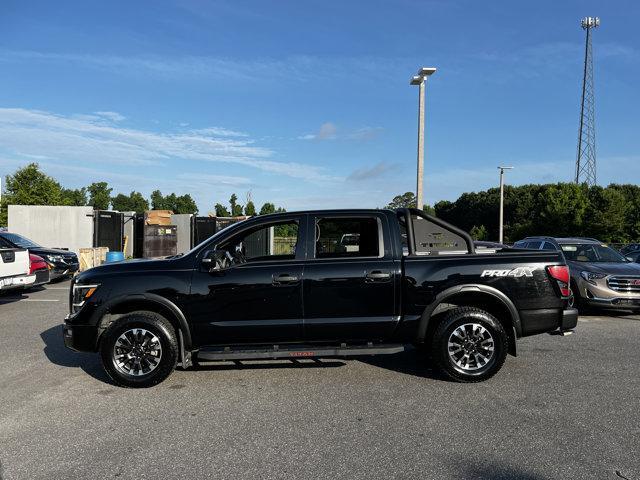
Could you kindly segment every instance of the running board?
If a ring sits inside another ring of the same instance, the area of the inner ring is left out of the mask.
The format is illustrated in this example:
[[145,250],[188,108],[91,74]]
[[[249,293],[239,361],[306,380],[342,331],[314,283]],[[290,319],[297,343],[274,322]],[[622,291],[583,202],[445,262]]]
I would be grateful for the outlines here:
[[196,357],[199,361],[234,360],[249,360],[295,358],[324,357],[335,357],[369,355],[388,354],[400,353],[406,349],[403,344],[372,345],[361,345],[349,346],[343,344],[337,347],[321,346],[316,347],[307,345],[285,346],[274,345],[269,347],[259,348],[251,347],[247,348],[215,347],[204,347],[197,352]]

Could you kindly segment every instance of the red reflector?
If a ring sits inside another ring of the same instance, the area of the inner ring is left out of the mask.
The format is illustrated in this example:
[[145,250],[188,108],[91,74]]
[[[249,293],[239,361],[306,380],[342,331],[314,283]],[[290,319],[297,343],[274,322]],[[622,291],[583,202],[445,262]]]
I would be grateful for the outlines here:
[[569,267],[565,265],[561,266],[547,266],[547,270],[552,278],[554,278],[558,283],[561,295],[564,297],[568,297],[572,294],[569,287],[570,279]]

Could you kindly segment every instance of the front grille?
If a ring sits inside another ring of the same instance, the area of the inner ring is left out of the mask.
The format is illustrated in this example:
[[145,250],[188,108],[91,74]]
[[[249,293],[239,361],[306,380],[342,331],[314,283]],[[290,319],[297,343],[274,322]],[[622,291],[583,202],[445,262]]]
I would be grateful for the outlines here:
[[620,292],[631,293],[636,293],[640,294],[640,276],[614,276],[609,278],[607,282],[610,289]]

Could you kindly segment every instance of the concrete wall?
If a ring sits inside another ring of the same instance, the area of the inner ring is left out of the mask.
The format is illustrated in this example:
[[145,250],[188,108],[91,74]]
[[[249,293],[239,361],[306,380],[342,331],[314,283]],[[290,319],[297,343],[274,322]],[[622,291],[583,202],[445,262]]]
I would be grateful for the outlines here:
[[56,248],[65,248],[78,253],[79,249],[93,246],[93,207],[55,206],[8,205],[8,230],[22,235],[45,247]]
[[171,214],[171,224],[176,225],[177,227],[177,253],[183,253],[191,249],[191,214]]

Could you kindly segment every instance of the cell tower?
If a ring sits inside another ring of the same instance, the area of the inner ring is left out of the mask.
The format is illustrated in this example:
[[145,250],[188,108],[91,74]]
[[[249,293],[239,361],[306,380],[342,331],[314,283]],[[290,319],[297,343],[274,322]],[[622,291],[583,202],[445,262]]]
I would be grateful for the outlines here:
[[591,30],[600,26],[600,19],[597,17],[586,17],[581,22],[581,26],[586,32],[585,52],[581,107],[580,122],[575,175],[575,183],[586,182],[589,186],[596,185],[596,155],[595,132],[595,100],[593,74],[593,64]]

